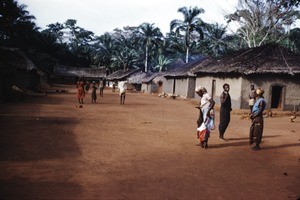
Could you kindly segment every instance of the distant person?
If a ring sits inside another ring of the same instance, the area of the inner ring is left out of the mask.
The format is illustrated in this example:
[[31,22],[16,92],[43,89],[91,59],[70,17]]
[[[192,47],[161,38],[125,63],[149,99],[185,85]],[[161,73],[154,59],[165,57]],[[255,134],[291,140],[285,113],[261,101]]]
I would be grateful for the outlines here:
[[253,148],[252,146],[252,150],[260,150],[260,145],[262,138],[264,125],[263,112],[264,111],[266,107],[266,103],[263,96],[264,92],[264,90],[260,88],[257,88],[256,90],[256,94],[257,100],[254,105],[251,113],[250,116],[252,123],[250,127],[249,142],[251,146],[254,142],[254,137],[256,137],[256,144]]
[[212,98],[207,92],[206,88],[201,86],[197,86],[195,92],[199,95],[200,99],[200,104],[197,108],[199,109],[199,117],[197,121],[197,137],[200,141],[201,147],[207,149],[208,147],[208,140],[210,136],[210,133],[212,129],[212,119],[210,115],[211,111],[213,108],[215,104],[214,100]]
[[120,103],[121,105],[125,105],[125,99],[127,87],[127,81],[119,81],[118,85],[120,98]]
[[84,83],[82,80],[81,82],[77,82],[77,96],[79,104],[83,104],[84,103],[83,100],[85,96]]
[[252,110],[252,109],[255,102],[256,92],[255,87],[254,89],[254,85],[250,85],[249,101],[250,112],[251,114]]
[[88,92],[90,87],[90,84],[87,80],[84,85],[84,88],[85,92]]
[[115,87],[116,85],[114,81],[112,87],[112,92],[115,92]]
[[231,104],[231,98],[229,92],[230,88],[229,84],[225,83],[223,86],[223,91],[220,97],[220,101],[221,105],[220,110],[220,116],[219,133],[219,140],[221,140],[225,141],[224,136],[224,134],[230,122],[230,112],[232,111]]
[[103,80],[100,80],[99,83],[99,87],[100,97],[103,97],[104,84]]
[[91,90],[92,88],[91,99],[92,99],[92,103],[96,103],[96,101],[97,97],[96,92],[97,89],[96,84],[94,80],[92,83],[92,87]]

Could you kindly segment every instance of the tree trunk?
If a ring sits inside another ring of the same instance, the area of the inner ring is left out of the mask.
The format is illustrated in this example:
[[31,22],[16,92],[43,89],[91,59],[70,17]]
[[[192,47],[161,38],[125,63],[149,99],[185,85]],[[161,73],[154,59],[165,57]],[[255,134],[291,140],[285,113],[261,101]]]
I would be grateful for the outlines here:
[[148,46],[146,46],[146,53],[145,58],[146,56],[145,61],[145,72],[149,71],[148,70]]
[[188,60],[189,54],[189,47],[187,47],[186,54],[186,63],[188,63],[189,59]]

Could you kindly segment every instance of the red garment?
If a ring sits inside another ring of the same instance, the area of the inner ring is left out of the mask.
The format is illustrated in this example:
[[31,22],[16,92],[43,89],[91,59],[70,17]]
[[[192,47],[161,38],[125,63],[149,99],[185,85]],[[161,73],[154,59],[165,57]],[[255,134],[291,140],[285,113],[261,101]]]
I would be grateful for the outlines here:
[[77,98],[80,99],[84,98],[85,96],[85,92],[83,87],[83,83],[81,82],[79,86],[78,88],[77,86]]

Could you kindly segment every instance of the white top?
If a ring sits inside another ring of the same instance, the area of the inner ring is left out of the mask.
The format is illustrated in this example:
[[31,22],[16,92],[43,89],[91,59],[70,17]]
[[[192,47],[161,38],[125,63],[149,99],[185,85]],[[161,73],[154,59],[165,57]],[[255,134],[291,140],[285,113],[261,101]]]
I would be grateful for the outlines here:
[[204,110],[208,108],[210,104],[209,99],[210,101],[211,97],[208,93],[207,93],[203,94],[203,95],[200,101],[200,106],[202,110]]
[[119,81],[118,83],[118,87],[120,91],[120,93],[122,93],[126,92],[127,86],[127,81]]

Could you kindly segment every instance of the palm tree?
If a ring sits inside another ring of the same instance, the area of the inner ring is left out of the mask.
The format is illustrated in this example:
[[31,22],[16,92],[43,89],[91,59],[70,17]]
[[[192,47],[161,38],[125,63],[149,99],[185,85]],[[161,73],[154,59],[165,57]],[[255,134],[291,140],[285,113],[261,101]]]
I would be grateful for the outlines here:
[[33,21],[35,17],[29,14],[29,13],[26,9],[25,11],[26,5],[19,5],[17,1],[13,0],[2,0],[0,4],[0,28],[1,26],[0,33],[0,40],[6,44],[10,46],[19,46],[26,48],[28,42],[34,34],[38,29]]
[[159,28],[155,27],[154,28],[154,24],[144,23],[140,25],[138,29],[137,37],[140,43],[141,42],[145,48],[145,72],[149,71],[148,70],[148,66],[149,48],[153,45],[158,46],[162,41],[163,36]]
[[208,44],[209,43],[207,47],[208,49],[212,54],[212,55],[217,57],[218,56],[225,54],[225,53],[227,50],[227,45],[228,45],[224,39],[225,39],[226,35],[226,25],[225,27],[217,23],[215,24],[207,24],[206,29],[207,29],[206,34],[208,40]]
[[115,42],[115,47],[114,52],[111,58],[112,64],[112,65],[117,67],[119,66],[123,66],[123,70],[125,71],[129,69],[130,67],[137,68],[138,68],[136,64],[138,63],[139,59],[140,56],[138,51],[133,47],[133,39],[129,37],[130,38],[127,38],[123,35],[119,35]]
[[184,32],[185,35],[184,40],[186,51],[186,64],[188,61],[189,53],[191,40],[191,36],[192,32],[196,31],[200,34],[200,39],[203,39],[203,35],[204,33],[203,28],[205,27],[205,23],[198,17],[196,17],[200,14],[205,12],[204,9],[196,7],[191,8],[190,6],[189,10],[187,7],[183,7],[178,9],[178,12],[182,13],[184,17],[184,20],[182,20],[176,19],[171,21],[170,26],[170,30],[172,31],[175,29],[176,34],[181,34],[179,33]]

